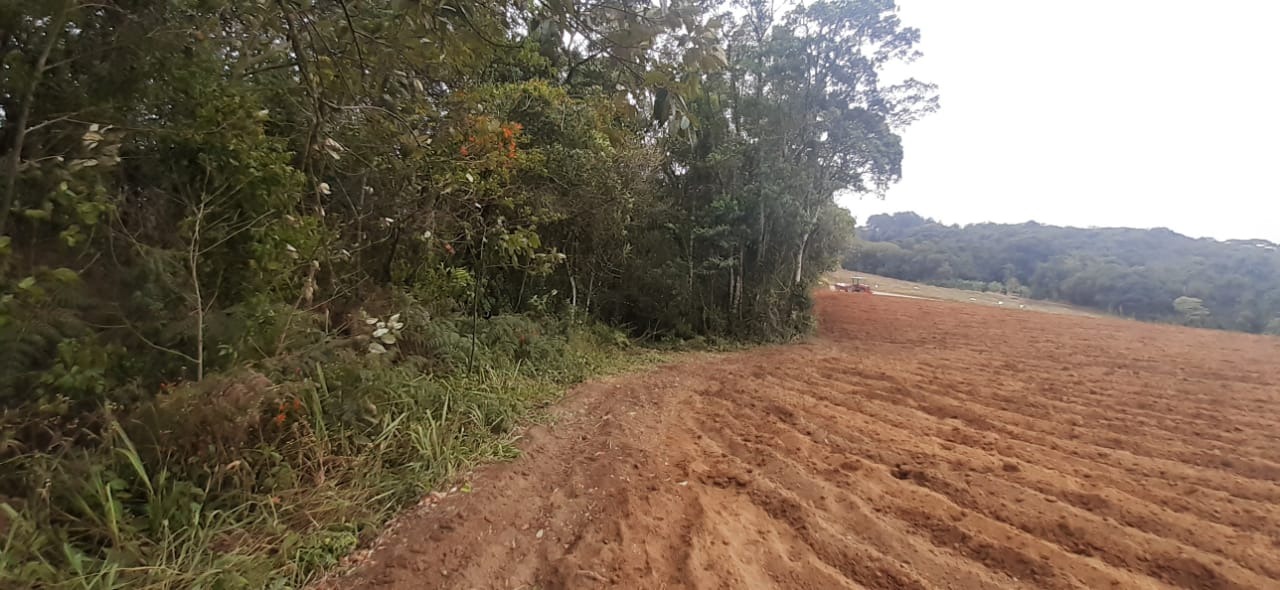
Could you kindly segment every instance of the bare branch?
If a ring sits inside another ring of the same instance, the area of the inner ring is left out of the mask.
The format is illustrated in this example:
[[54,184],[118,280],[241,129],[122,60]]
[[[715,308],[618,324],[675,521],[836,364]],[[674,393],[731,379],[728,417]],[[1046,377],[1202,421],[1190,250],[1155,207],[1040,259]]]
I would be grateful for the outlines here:
[[360,44],[356,29],[353,23],[352,18],[347,5],[346,0],[338,0],[343,12],[354,43],[361,69],[361,73],[362,79],[366,74],[367,66],[362,48]]
[[189,249],[189,268],[192,284],[197,326],[196,342],[197,354],[195,359],[197,375],[197,380],[202,380],[204,371],[204,324],[205,312],[199,278],[199,264],[201,227],[206,211],[206,202],[203,197],[196,211],[194,228]]
[[122,316],[123,326],[127,328],[138,338],[143,342],[154,349],[174,355],[194,363],[199,364],[198,360],[192,356],[175,349],[169,348],[158,344],[147,338]]

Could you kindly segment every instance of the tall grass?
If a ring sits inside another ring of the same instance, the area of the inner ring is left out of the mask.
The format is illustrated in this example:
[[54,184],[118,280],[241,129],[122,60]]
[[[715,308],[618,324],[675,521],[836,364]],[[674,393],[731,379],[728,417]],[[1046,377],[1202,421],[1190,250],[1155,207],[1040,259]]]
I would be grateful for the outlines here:
[[[105,408],[101,417],[109,426],[82,440],[35,452],[9,452],[0,463],[0,587],[101,589],[124,588],[287,588],[301,586],[374,537],[389,517],[480,461],[513,457],[516,453],[512,428],[582,378],[653,359],[653,355],[626,350],[625,340],[608,330],[576,324],[540,325],[522,317],[491,319],[478,339],[479,369],[469,374],[458,370],[458,351],[422,349],[394,360],[335,344],[269,362],[250,370],[178,386],[146,407],[118,413]],[[447,347],[465,339],[439,338]]]

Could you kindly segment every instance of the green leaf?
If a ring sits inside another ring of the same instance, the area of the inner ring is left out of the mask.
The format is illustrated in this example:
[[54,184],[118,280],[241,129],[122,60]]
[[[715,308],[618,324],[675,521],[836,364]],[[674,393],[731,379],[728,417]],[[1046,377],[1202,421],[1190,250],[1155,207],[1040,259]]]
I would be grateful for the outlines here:
[[26,209],[23,214],[30,219],[47,220],[51,218],[51,211],[36,209]]
[[90,225],[96,224],[102,209],[97,203],[87,202],[82,202],[75,205],[77,213],[81,221]]
[[71,226],[59,233],[59,237],[68,247],[72,247],[79,243],[82,236],[79,225],[71,225]]
[[50,275],[55,279],[64,283],[70,283],[76,281],[79,277],[78,273],[70,268],[61,267],[50,271]]
[[36,280],[34,276],[28,276],[17,283],[17,288],[23,290],[27,290],[31,288],[36,285]]

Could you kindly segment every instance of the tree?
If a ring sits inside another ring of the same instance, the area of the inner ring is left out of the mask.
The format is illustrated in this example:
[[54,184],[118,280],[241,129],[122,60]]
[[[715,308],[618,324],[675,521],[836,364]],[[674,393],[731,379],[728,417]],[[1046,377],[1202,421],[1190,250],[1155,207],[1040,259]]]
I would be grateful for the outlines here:
[[838,191],[880,191],[900,175],[901,144],[896,131],[935,106],[932,87],[915,82],[895,87],[881,86],[878,73],[887,63],[913,59],[918,32],[900,24],[892,2],[820,2],[779,16],[770,2],[752,1],[741,19],[725,18],[727,70],[710,73],[685,86],[675,108],[654,110],[666,130],[663,178],[670,216],[659,233],[673,242],[662,251],[675,258],[664,264],[663,280],[681,279],[671,286],[689,324],[707,326],[712,324],[787,334],[804,325],[791,321],[807,304],[807,286],[839,255],[823,249],[849,243],[851,233],[840,220],[848,215],[833,204]]
[[[1280,311],[1280,257],[1274,244],[1257,240],[1223,242],[1191,239],[1167,230],[1064,228],[1033,223],[1006,225],[985,223],[966,226],[946,226],[912,213],[870,216],[860,234],[867,242],[858,242],[844,262],[865,271],[912,280],[950,284],[957,281],[1003,284],[1008,293],[1029,292],[1033,297],[1059,300],[1148,320],[1171,321],[1253,332],[1265,331],[1268,319]],[[1172,302],[1181,297],[1196,299],[1213,314],[1188,316]],[[892,256],[877,256],[892,249]]]
[[[504,385],[483,396],[451,396],[455,379],[563,378],[586,363],[570,350],[625,331],[652,338],[786,339],[812,327],[812,285],[851,249],[855,222],[833,197],[843,191],[878,193],[901,176],[901,129],[937,106],[934,87],[913,80],[889,87],[880,76],[891,63],[913,60],[919,32],[901,23],[891,0],[825,0],[805,5],[746,0],[742,10],[703,0],[456,1],[0,0],[0,455],[0,499],[17,499],[2,579],[19,570],[17,586],[56,587],[97,579],[128,587],[271,587],[305,583],[318,564],[287,563],[298,551],[265,551],[291,538],[305,544],[334,520],[251,518],[242,506],[273,506],[286,516],[311,510],[303,473],[327,498],[371,459],[374,473],[426,472],[409,433],[426,424],[445,435],[503,429],[511,413],[529,402]],[[227,530],[246,523],[244,554],[223,562],[203,554],[210,545],[189,534],[201,514],[231,515]],[[940,248],[917,260],[908,248],[876,244],[878,258],[923,275],[948,265],[967,273]],[[421,477],[359,486],[378,494],[377,511],[413,495]],[[288,571],[291,581],[264,579]]]
[[1202,300],[1194,297],[1180,296],[1173,301],[1173,306],[1183,317],[1184,322],[1188,325],[1200,326],[1209,318],[1210,314],[1209,310],[1205,308]]
[[870,216],[867,220],[865,227],[865,234],[868,240],[875,241],[891,241],[904,236],[917,228],[936,223],[913,212],[900,212],[892,214],[879,214]]

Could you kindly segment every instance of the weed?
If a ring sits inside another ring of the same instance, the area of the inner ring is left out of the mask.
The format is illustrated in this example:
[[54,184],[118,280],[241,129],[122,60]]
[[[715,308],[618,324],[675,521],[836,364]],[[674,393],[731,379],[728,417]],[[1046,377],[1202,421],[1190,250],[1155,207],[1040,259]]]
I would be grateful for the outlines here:
[[[512,458],[516,453],[512,428],[578,380],[660,358],[654,353],[627,351],[626,340],[610,330],[566,322],[550,323],[516,316],[490,319],[480,326],[478,355],[484,362],[471,375],[461,371],[457,354],[442,363],[416,355],[371,354],[339,342],[304,356],[270,359],[255,370],[215,375],[200,382],[175,385],[150,403],[124,416],[105,409],[98,418],[108,425],[84,444],[54,445],[41,452],[11,453],[0,457],[0,587],[103,589],[124,588],[284,588],[301,586],[374,537],[389,517],[480,461]],[[441,340],[456,343],[467,339],[456,333]]]

